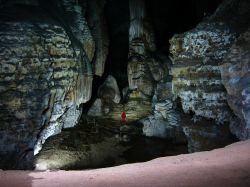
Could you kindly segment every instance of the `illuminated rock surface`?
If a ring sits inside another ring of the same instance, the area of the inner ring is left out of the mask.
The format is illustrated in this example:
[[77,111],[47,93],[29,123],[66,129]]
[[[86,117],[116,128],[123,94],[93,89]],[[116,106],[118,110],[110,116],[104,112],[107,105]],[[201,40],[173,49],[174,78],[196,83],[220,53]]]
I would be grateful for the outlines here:
[[[141,127],[133,123],[129,122],[126,127],[120,128],[119,121],[111,118],[94,118],[86,117],[80,124],[73,128],[64,130],[59,134],[48,139],[45,143],[40,153],[36,155],[35,168],[36,170],[59,169],[73,170],[108,167],[129,163],[147,161],[158,157],[167,156],[171,156],[177,154],[187,153],[187,148],[185,144],[174,145],[170,141],[169,143],[164,139],[146,138],[141,135]],[[121,133],[119,132],[126,133],[128,139],[118,135]]]
[[[53,1],[30,2],[12,1],[1,4],[1,12],[3,12],[0,29],[1,50],[0,55],[1,61],[0,65],[1,77],[0,91],[1,101],[1,122],[0,141],[0,152],[1,160],[0,167],[15,168],[13,167],[24,168],[29,167],[33,160],[33,150],[35,154],[42,148],[42,145],[48,137],[60,133],[62,128],[74,127],[78,122],[81,112],[80,104],[89,100],[91,96],[92,86],[92,69],[90,62],[94,56],[95,45],[86,21],[82,13],[82,8],[71,1],[65,0],[61,2],[60,7]],[[50,15],[44,16],[43,11],[51,12]],[[13,12],[16,12],[19,16],[15,17]],[[21,3],[22,9],[17,5]],[[61,11],[65,11],[63,16]],[[32,5],[32,12],[30,9]]]

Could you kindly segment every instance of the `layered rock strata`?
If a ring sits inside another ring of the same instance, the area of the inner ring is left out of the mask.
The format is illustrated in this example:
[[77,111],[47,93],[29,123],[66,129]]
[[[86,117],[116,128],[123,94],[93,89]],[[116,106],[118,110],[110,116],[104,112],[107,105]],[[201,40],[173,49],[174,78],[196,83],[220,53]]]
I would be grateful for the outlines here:
[[129,89],[136,93],[139,93],[137,98],[151,100],[152,106],[152,110],[150,115],[143,119],[139,118],[140,121],[143,125],[143,134],[147,136],[174,139],[178,141],[185,139],[181,125],[180,115],[177,109],[174,96],[171,92],[171,86],[168,69],[170,62],[167,58],[163,58],[156,53],[156,43],[153,30],[147,16],[144,0],[134,1],[130,0],[130,17],[129,40],[129,48],[128,75]]
[[[227,104],[226,90],[225,90],[221,80],[220,65],[223,61],[223,59],[239,34],[241,32],[247,27],[247,20],[249,20],[250,11],[244,6],[249,5],[249,1],[234,1],[232,0],[229,2],[224,1],[213,15],[202,22],[195,28],[182,34],[176,35],[170,40],[171,45],[170,49],[171,53],[171,57],[173,64],[171,71],[173,78],[173,92],[181,99],[182,107],[185,113],[192,112],[194,113],[194,117],[202,117],[215,120],[217,124],[223,123],[229,120],[232,114]],[[228,12],[231,12],[229,19]]]
[[227,101],[230,107],[233,111],[237,118],[233,118],[230,122],[230,127],[232,132],[238,137],[242,140],[250,138],[250,29],[249,29],[239,37],[233,45],[226,56],[223,61],[223,65],[221,66],[222,80],[227,92]]
[[148,97],[152,97],[154,92],[155,82],[161,80],[164,75],[164,71],[162,65],[159,61],[152,57],[151,53],[155,52],[156,48],[155,43],[154,33],[151,26],[149,22],[146,18],[146,13],[145,4],[144,0],[140,0],[136,1],[129,1],[130,13],[129,41],[129,59],[127,68],[128,76],[129,87],[132,91],[138,89],[141,93]]
[[104,72],[105,63],[108,53],[109,41],[108,34],[108,30],[104,12],[105,5],[106,1],[104,0],[88,0],[87,3],[87,19],[89,27],[91,31],[91,33],[95,42],[95,53],[93,61],[94,70],[94,74],[100,76],[102,76]]
[[[95,45],[86,21],[84,17],[86,10],[73,1],[65,0],[61,2],[53,1],[34,1],[30,2],[12,1],[5,2],[1,6],[0,47],[0,70],[1,74],[0,85],[0,102],[1,110],[0,115],[2,120],[0,130],[0,151],[1,163],[0,168],[23,168],[32,167],[32,162],[33,154],[38,152],[47,138],[53,135],[60,133],[62,128],[72,127],[77,124],[81,113],[80,104],[89,100],[91,96],[92,84],[92,67],[90,63],[94,57]],[[20,13],[20,17],[4,16],[13,14],[13,12]],[[43,15],[43,11],[49,12],[48,16]]]
[[[2,22],[0,30],[1,50],[1,115],[2,122],[1,129],[1,147],[2,155],[11,154],[16,155],[14,153],[23,154],[28,150],[32,151],[37,136],[41,130],[40,128],[44,128],[40,134],[39,138],[42,143],[48,137],[59,132],[63,126],[63,116],[73,108],[76,115],[71,116],[73,120],[66,126],[72,126],[75,124],[80,112],[76,104],[74,91],[75,81],[80,73],[75,69],[77,66],[77,62],[73,54],[73,50],[69,46],[70,40],[62,27],[38,22],[38,26],[28,22],[24,23],[12,22]],[[3,32],[6,28],[9,32]],[[27,33],[24,35],[20,33],[25,32]]]
[[[200,122],[203,124],[206,123],[213,126],[213,133],[212,137],[215,139],[221,136],[219,132],[221,128],[217,125],[224,124],[226,125],[233,120],[234,114],[230,107],[232,102],[228,100],[227,91],[229,89],[228,83],[223,84],[221,77],[221,70],[220,65],[223,63],[226,56],[230,57],[230,53],[236,54],[229,50],[236,40],[240,33],[247,29],[249,25],[250,15],[250,2],[246,0],[239,1],[235,0],[231,0],[229,1],[223,1],[223,2],[212,16],[205,19],[193,29],[182,34],[175,35],[170,41],[171,45],[170,50],[171,54],[171,58],[173,65],[171,69],[171,75],[173,76],[172,85],[172,90],[175,95],[180,98],[183,111],[193,117],[193,125],[186,125],[184,131],[189,141],[189,147],[194,147],[189,150],[192,151],[198,151],[202,146],[196,146],[193,144],[200,144],[201,138],[196,138],[195,131],[200,132],[201,137],[206,134],[207,129],[206,125],[194,125]],[[231,125],[231,131],[239,137],[241,137],[242,133]],[[231,79],[226,72],[229,70],[225,70],[225,82],[227,82]],[[227,90],[223,86],[226,85]],[[229,90],[229,95],[231,94]]]

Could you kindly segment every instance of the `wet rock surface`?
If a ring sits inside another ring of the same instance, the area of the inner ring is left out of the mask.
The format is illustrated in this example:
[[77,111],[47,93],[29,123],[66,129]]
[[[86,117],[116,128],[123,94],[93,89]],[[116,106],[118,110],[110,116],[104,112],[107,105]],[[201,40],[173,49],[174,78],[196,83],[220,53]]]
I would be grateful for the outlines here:
[[[36,156],[35,169],[39,170],[56,169],[64,169],[68,170],[96,168],[112,166],[128,163],[147,161],[157,157],[174,155],[188,152],[185,144],[173,144],[172,142],[165,139],[161,139],[147,138],[141,135],[141,125],[134,123],[129,123],[126,128],[123,126],[121,127],[118,121],[112,119],[92,118],[86,117],[84,121],[79,125],[73,128],[64,130],[58,135],[49,138],[44,145],[40,153]],[[128,139],[118,136],[121,132],[127,135]]]

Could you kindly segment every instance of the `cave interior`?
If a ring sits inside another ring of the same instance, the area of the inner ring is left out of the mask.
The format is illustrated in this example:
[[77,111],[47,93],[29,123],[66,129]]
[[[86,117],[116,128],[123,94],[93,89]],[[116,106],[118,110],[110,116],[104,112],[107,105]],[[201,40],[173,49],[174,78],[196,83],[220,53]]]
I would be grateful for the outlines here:
[[132,163],[149,161],[155,158],[211,150],[222,147],[238,141],[250,139],[250,75],[249,71],[250,63],[250,1],[243,0],[104,0],[0,0],[0,120],[0,169],[31,169],[42,170],[53,169],[76,170],[100,168]]

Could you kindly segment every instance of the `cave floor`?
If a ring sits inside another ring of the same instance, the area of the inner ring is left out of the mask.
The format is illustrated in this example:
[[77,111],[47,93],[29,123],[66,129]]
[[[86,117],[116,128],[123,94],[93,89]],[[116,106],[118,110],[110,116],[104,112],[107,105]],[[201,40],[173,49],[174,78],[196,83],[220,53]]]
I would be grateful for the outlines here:
[[39,170],[56,169],[75,170],[99,168],[115,166],[123,164],[148,161],[158,157],[178,155],[179,154],[187,153],[187,146],[185,143],[179,144],[175,143],[171,140],[156,138],[149,138],[142,135],[141,129],[142,127],[137,122],[129,123],[125,126],[122,126],[122,131],[120,131],[120,125],[119,121],[108,118],[103,118],[101,119],[95,118],[95,124],[88,118],[89,122],[88,124],[85,117],[76,127],[63,130],[60,134],[50,137],[43,146],[43,148],[37,156],[35,163],[35,169]]
[[40,171],[0,171],[0,186],[3,187],[15,186],[24,187],[43,187],[47,186],[52,187],[68,187],[72,186],[76,187],[81,186],[93,187],[97,186],[106,187],[127,187],[131,186],[136,187],[167,187],[165,186],[172,187],[186,187],[190,186],[195,187],[219,187],[223,186],[232,187],[246,187],[250,186],[250,140],[234,143],[224,148],[216,149],[211,151],[180,155],[176,156],[159,158],[148,162],[124,165],[113,167],[100,169],[80,171],[62,171],[64,170],[39,172]]

